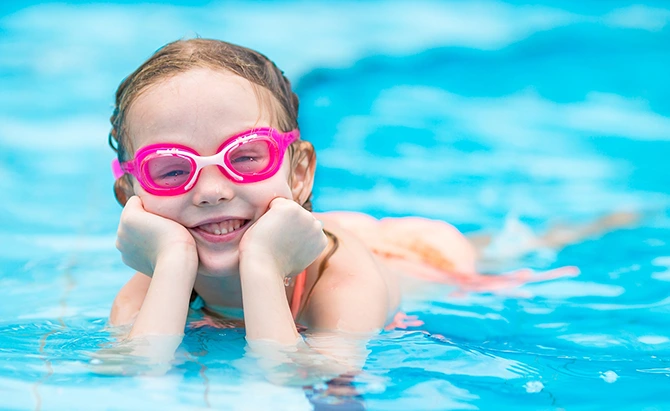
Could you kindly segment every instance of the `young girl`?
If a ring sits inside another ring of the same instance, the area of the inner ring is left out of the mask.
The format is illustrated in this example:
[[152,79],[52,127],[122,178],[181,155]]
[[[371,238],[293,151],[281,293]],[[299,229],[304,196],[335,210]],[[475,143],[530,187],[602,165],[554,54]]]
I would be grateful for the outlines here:
[[125,264],[138,271],[115,298],[110,318],[111,325],[132,324],[129,338],[155,335],[180,336],[184,332],[190,303],[197,294],[212,317],[231,318],[242,310],[248,343],[267,341],[289,347],[303,342],[296,326],[307,327],[311,332],[374,333],[392,323],[399,308],[400,293],[396,271],[400,270],[436,280],[455,279],[476,284],[475,249],[461,233],[446,223],[415,218],[377,220],[357,213],[311,213],[311,196],[316,160],[313,146],[300,134],[297,122],[298,99],[280,70],[264,56],[246,48],[214,40],[198,39],[174,42],[164,46],[121,83],[116,95],[116,105],[111,121],[110,145],[117,150],[115,193],[123,208],[116,242]]
[[123,207],[116,243],[125,264],[138,271],[116,297],[109,320],[113,325],[132,324],[129,338],[151,335],[183,335],[192,292],[199,296],[209,311],[226,316],[233,309],[242,309],[248,341],[269,340],[286,346],[300,341],[296,323],[312,329],[367,333],[383,328],[393,317],[401,300],[396,279],[373,255],[362,241],[338,224],[339,216],[312,214],[310,201],[316,160],[313,146],[301,138],[297,122],[298,99],[280,70],[264,56],[249,49],[214,40],[195,39],[167,44],[122,82],[117,92],[110,139],[118,151],[116,194]]

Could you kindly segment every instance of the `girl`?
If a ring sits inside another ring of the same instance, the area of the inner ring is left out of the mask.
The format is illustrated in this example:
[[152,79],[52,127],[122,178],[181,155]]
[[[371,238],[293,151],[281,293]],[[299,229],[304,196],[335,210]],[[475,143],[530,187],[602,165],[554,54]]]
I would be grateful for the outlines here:
[[211,313],[227,316],[242,308],[247,341],[271,341],[287,347],[301,341],[295,322],[311,329],[366,333],[380,329],[391,320],[400,302],[397,280],[372,254],[360,239],[339,225],[337,216],[311,214],[311,193],[316,162],[313,145],[301,139],[297,123],[298,100],[281,71],[263,55],[248,49],[214,40],[195,39],[167,44],[122,82],[117,92],[110,139],[118,154],[115,191],[124,208],[119,225],[117,244],[125,264],[138,271],[115,298],[110,318],[111,325],[133,324],[129,337],[183,334],[192,293],[197,294]]
[[[297,123],[298,99],[280,70],[266,57],[254,51],[220,41],[197,39],[172,42],[159,50],[121,83],[116,95],[116,105],[111,121],[110,143],[117,152],[115,194],[123,206],[116,243],[125,264],[138,271],[118,293],[109,319],[112,325],[133,324],[128,337],[182,336],[193,297],[198,295],[210,315],[226,319],[242,313],[248,344],[267,341],[287,347],[303,343],[295,325],[305,326],[315,334],[332,332],[369,335],[392,323],[400,302],[398,279],[390,266],[437,280],[451,278],[476,285],[481,277],[475,274],[475,249],[456,229],[445,223],[416,218],[376,220],[356,213],[311,213],[311,196],[316,160],[313,146],[301,137]],[[315,343],[310,347],[346,362],[347,353],[337,355]]]

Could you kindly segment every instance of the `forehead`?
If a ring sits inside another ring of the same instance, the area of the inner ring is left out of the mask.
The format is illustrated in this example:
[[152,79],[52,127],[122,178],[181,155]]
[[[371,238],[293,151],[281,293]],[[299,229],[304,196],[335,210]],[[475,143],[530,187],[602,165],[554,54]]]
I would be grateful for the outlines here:
[[271,115],[259,99],[260,87],[237,75],[223,71],[200,68],[175,75],[150,86],[141,93],[131,105],[126,115],[125,124],[128,147],[131,153],[140,147],[157,143],[176,143],[188,145],[203,151],[214,149],[226,138],[245,130],[258,126],[270,126]]

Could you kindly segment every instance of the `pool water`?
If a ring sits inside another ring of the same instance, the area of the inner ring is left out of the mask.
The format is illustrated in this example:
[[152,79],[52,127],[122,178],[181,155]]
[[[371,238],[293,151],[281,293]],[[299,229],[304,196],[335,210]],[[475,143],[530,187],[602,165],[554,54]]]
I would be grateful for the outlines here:
[[[316,2],[174,2],[170,4],[9,2],[0,5],[0,265],[0,409],[229,409],[234,410],[335,408],[381,410],[503,409],[554,410],[606,409],[669,410],[670,354],[670,174],[667,169],[670,140],[670,82],[666,81],[670,58],[670,9],[665,2],[565,2],[544,0],[532,3],[520,1]],[[162,376],[109,377],[91,373],[91,354],[114,339],[105,327],[112,299],[133,272],[123,265],[113,243],[120,210],[113,197],[107,132],[114,90],[122,79],[164,42],[195,35],[224,39],[258,49],[277,62],[292,80],[301,100],[302,135],[316,145],[319,161],[314,203],[317,210],[355,210],[381,217],[415,215],[445,220],[467,233],[487,232],[502,240],[503,248],[491,251],[500,261],[489,269],[494,274],[525,267],[540,271],[567,265],[579,266],[581,275],[501,290],[468,291],[453,285],[433,286],[429,294],[406,299],[402,308],[424,324],[382,333],[368,344],[370,353],[362,374],[352,383],[359,395],[349,398],[269,383],[246,356],[243,330],[189,329],[171,371]],[[587,238],[562,249],[526,251],[515,242],[523,232],[541,233],[559,222],[583,226],[603,215],[624,211],[641,216],[634,226]]]

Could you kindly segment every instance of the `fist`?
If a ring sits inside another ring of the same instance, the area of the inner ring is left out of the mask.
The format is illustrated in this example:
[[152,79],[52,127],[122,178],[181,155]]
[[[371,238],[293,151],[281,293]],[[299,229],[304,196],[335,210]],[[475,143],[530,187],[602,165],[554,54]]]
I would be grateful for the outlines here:
[[151,276],[159,258],[167,252],[174,253],[184,253],[184,258],[198,258],[194,239],[185,227],[174,221],[146,211],[140,198],[132,195],[128,200],[122,212],[117,234],[116,248],[121,252],[123,262],[130,267],[147,275]]
[[279,272],[283,277],[295,275],[302,271],[319,257],[327,245],[328,241],[323,231],[323,225],[312,214],[293,201],[282,198],[275,198],[270,204],[267,212],[252,225],[244,235],[240,243],[240,258],[262,259],[276,266]]

